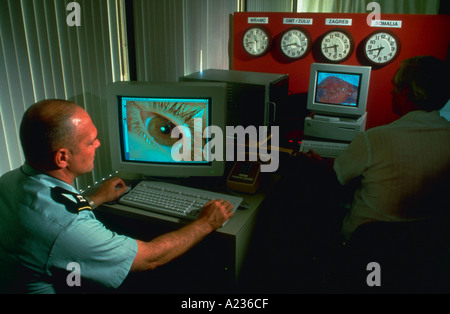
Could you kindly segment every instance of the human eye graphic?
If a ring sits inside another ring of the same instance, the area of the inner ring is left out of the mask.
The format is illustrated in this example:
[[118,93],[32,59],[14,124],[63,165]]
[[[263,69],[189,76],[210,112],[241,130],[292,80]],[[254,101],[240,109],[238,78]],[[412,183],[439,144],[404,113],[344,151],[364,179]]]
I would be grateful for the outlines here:
[[[195,122],[204,120],[205,111],[205,104],[197,103],[171,102],[162,102],[127,101],[127,125],[128,131],[131,137],[132,151],[139,155],[138,159],[152,160],[157,161],[173,161],[171,157],[171,149],[174,144],[179,141],[191,141],[191,147],[193,147],[194,139],[193,134],[203,134],[202,125]],[[182,126],[185,128],[177,128],[181,131],[178,139],[171,137],[173,129]],[[195,158],[193,150],[192,157]],[[203,148],[203,138],[201,141]]]

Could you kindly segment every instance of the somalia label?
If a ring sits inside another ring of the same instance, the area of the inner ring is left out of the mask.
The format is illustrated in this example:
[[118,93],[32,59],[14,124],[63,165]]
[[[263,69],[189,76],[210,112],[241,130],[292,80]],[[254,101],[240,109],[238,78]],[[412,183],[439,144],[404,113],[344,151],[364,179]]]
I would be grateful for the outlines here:
[[373,27],[377,27],[394,28],[402,28],[402,21],[400,20],[372,20],[371,25]]

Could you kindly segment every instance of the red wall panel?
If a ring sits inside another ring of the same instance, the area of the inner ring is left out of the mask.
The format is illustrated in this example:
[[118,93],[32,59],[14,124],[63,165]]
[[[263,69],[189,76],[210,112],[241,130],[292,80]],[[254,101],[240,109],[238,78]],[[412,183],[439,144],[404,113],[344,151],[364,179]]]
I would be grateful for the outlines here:
[[[234,14],[233,49],[233,70],[289,74],[290,78],[290,93],[307,95],[308,89],[310,65],[316,62],[324,62],[316,51],[318,39],[327,31],[337,27],[346,29],[351,33],[355,41],[355,49],[351,57],[340,64],[355,65],[370,65],[361,55],[360,50],[365,39],[369,34],[382,28],[367,25],[367,14],[305,13],[286,13],[246,12]],[[401,42],[401,50],[398,58],[393,62],[383,67],[372,69],[370,87],[367,105],[368,118],[367,123],[368,128],[392,122],[398,117],[391,112],[391,80],[401,61],[407,58],[419,55],[432,55],[443,60],[447,59],[450,37],[450,15],[415,15],[381,14],[381,20],[389,20],[402,21],[402,28],[387,28],[397,34]],[[282,33],[294,25],[283,25],[283,18],[313,18],[313,25],[298,25],[309,31],[313,42],[313,50],[304,58],[290,62],[282,57],[277,46]],[[255,24],[248,24],[248,17],[269,17],[269,23],[263,25],[270,33],[273,39],[271,49],[266,55],[259,57],[249,57],[242,48],[242,38],[246,29]],[[352,19],[352,26],[337,26],[325,25],[325,18]],[[293,112],[299,112],[297,106],[306,106],[304,100],[296,103],[289,103]]]

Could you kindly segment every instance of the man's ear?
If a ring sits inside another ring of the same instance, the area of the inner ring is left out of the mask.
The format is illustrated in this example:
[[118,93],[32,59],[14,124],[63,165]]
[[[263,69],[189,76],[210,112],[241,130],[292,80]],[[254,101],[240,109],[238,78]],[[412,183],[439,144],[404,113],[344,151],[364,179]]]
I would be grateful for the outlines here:
[[65,148],[60,148],[62,149],[57,150],[55,154],[54,155],[54,160],[57,167],[62,168],[66,168],[69,164],[69,150]]

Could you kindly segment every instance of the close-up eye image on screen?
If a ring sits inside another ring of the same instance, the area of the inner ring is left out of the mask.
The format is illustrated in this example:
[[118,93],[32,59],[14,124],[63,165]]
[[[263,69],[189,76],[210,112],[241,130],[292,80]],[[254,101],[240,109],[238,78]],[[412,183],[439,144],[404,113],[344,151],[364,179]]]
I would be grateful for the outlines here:
[[[205,162],[201,149],[193,149],[195,145],[201,145],[201,148],[206,144],[202,134],[208,125],[208,99],[174,99],[131,97],[123,97],[121,105],[121,112],[123,121],[122,128],[122,136],[124,152],[124,159],[129,161],[156,162],[173,162],[172,154],[172,148],[177,151],[182,151],[183,147],[191,147],[191,158],[186,162]],[[172,137],[173,131],[178,128],[176,133],[179,137]]]

